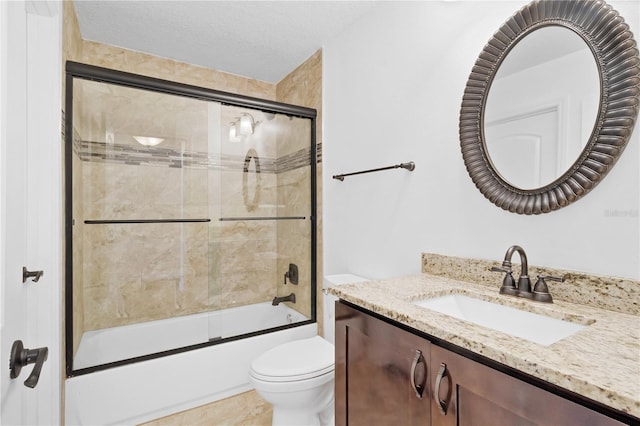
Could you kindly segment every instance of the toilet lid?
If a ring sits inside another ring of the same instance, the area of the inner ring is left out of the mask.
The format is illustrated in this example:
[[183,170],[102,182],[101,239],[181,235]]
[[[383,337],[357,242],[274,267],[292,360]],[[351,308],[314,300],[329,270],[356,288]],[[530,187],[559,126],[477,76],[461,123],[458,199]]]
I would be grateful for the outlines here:
[[319,336],[293,341],[279,345],[269,350],[253,361],[251,368],[251,375],[256,378],[267,381],[285,381],[302,380],[333,372],[334,368],[334,346]]

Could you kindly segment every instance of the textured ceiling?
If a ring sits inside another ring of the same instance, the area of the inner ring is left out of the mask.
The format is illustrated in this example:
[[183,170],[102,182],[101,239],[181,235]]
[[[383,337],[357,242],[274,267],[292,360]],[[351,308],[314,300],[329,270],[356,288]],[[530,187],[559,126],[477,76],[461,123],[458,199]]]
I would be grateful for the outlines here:
[[374,7],[375,1],[148,1],[88,1],[76,0],[75,7],[83,39],[104,43],[269,82],[276,83],[322,47],[324,43],[341,32]]

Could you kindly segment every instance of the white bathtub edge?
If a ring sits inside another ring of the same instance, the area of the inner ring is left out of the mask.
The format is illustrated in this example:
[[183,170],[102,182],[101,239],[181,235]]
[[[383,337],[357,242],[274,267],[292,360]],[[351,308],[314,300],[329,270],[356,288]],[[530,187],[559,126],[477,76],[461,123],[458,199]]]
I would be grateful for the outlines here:
[[110,425],[137,424],[169,415],[235,395],[252,389],[248,377],[251,361],[267,350],[284,342],[301,339],[317,335],[317,324],[315,323],[248,338],[142,362],[92,373],[67,379],[65,383],[65,424],[70,425]]

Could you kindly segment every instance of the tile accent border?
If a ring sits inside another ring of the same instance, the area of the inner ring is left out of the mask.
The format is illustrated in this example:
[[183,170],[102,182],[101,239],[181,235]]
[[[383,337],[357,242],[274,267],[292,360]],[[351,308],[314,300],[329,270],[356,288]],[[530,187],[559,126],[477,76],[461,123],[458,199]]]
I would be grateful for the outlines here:
[[[537,274],[544,274],[566,277],[563,283],[547,281],[550,292],[554,299],[634,315],[640,315],[640,281],[629,279],[614,277],[592,275],[584,273],[529,265],[529,274],[534,285]],[[425,273],[492,287],[498,292],[502,278],[501,274],[488,271],[493,266],[501,266],[501,260],[488,260],[456,257],[430,253],[422,253],[422,260],[421,271]],[[514,271],[519,271],[520,265],[513,264]]]
[[[244,170],[245,156],[229,155],[211,155],[205,152],[189,151],[181,152],[171,148],[137,146],[124,144],[110,144],[81,140],[78,134],[74,131],[73,150],[82,161],[93,162],[104,162],[131,165],[155,166],[177,168],[193,168],[217,170]],[[275,159],[260,157],[260,165],[262,173],[278,174],[309,166],[311,161],[311,148],[305,148]],[[317,148],[317,158],[320,163],[322,147],[318,143]]]

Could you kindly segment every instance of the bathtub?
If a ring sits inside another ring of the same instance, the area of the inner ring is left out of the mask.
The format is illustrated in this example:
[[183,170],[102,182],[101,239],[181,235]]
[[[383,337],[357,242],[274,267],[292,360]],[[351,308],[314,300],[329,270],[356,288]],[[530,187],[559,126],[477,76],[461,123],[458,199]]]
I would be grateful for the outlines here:
[[[181,353],[69,378],[65,382],[65,423],[71,425],[137,424],[229,397],[252,389],[248,375],[251,362],[263,352],[281,343],[317,335],[317,324],[313,323],[265,334],[236,340]],[[305,320],[304,316],[282,304],[275,307],[268,302],[227,309],[220,311],[88,332],[83,336],[75,361],[75,368],[109,362],[199,343],[220,337],[225,338]]]
[[222,338],[227,338],[288,324],[308,320],[305,316],[283,304],[274,306],[269,302],[236,307],[223,310],[135,324],[84,332],[74,360],[74,369],[79,369],[184,347]]

